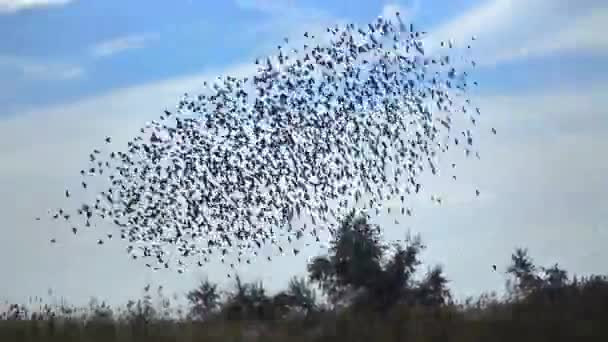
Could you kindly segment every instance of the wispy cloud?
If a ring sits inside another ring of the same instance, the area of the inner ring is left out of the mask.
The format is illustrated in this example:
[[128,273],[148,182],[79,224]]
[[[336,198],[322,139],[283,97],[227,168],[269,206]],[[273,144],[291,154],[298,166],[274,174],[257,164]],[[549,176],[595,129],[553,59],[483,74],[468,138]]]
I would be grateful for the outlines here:
[[9,56],[0,56],[0,68],[16,69],[24,78],[32,80],[73,80],[81,78],[85,75],[84,69],[78,65],[62,63],[44,62],[19,57]]
[[154,34],[132,34],[103,41],[93,46],[90,51],[93,56],[98,57],[108,57],[128,50],[144,48],[153,41],[158,39],[160,35]]
[[592,11],[586,15],[573,18],[572,24],[567,26],[556,32],[552,40],[550,36],[545,40],[539,42],[534,46],[527,49],[528,55],[542,56],[561,51],[580,51],[595,54],[600,54],[604,55],[608,54],[608,35],[605,34],[606,24],[608,21],[608,7],[604,8],[599,8]]
[[472,36],[478,36],[475,45],[475,53],[480,64],[490,65],[530,57],[541,57],[559,53],[574,52],[581,54],[608,54],[608,38],[602,34],[605,23],[608,19],[608,9],[603,1],[593,0],[577,3],[575,7],[571,1],[563,0],[487,0],[480,5],[449,21],[432,30],[433,42],[443,39],[453,39],[462,45],[469,41]]
[[57,7],[66,5],[74,0],[0,0],[0,14],[10,14],[19,12],[19,11],[35,9],[50,7]]

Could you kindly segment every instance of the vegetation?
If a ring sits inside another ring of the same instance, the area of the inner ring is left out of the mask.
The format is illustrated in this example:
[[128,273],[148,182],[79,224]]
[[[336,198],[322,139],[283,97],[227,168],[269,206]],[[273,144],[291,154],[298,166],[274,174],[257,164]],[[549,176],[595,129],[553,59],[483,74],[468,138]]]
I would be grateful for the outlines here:
[[353,213],[344,219],[327,255],[318,256],[308,264],[307,278],[293,278],[285,290],[273,295],[267,294],[262,283],[245,283],[238,276],[231,291],[223,291],[207,279],[186,295],[189,305],[187,310],[174,309],[160,287],[154,299],[148,285],[141,300],[129,302],[124,308],[114,309],[93,299],[85,310],[63,304],[33,308],[22,305],[13,305],[0,316],[0,341],[105,341],[390,341],[608,341],[608,278],[596,275],[584,278],[572,277],[557,265],[542,267],[536,266],[526,249],[516,249],[507,272],[507,296],[486,295],[461,303],[453,300],[441,267],[433,267],[418,281],[414,276],[421,264],[420,253],[425,247],[418,236],[409,236],[403,244],[387,246],[379,241],[379,228]]

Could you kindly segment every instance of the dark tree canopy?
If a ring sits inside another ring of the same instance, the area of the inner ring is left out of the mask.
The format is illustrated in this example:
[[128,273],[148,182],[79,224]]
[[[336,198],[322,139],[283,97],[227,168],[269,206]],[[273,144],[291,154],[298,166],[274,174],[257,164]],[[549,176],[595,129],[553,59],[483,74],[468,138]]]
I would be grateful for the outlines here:
[[328,255],[316,257],[308,266],[310,280],[318,284],[334,305],[343,304],[353,304],[359,307],[374,307],[381,310],[387,309],[398,302],[406,302],[424,305],[443,305],[449,296],[447,288],[447,280],[443,275],[442,268],[438,266],[430,270],[422,282],[414,282],[413,276],[421,262],[418,256],[424,247],[419,236],[408,235],[404,245],[396,244],[392,254],[387,253],[390,248],[381,242],[379,227],[369,223],[365,217],[359,216],[353,211],[342,220],[341,225],[331,244]]

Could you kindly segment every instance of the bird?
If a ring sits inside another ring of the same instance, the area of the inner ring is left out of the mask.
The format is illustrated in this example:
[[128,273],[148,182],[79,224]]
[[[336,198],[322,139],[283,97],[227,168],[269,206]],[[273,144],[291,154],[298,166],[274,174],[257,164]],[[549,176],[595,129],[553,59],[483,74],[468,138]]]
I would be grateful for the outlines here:
[[[255,58],[257,72],[251,77],[224,75],[203,84],[204,92],[193,96],[185,92],[174,108],[163,109],[158,120],[152,120],[136,130],[124,149],[105,152],[96,148],[89,155],[88,164],[79,168],[81,176],[103,178],[109,185],[85,203],[76,202],[76,215],[70,219],[71,226],[80,220],[89,228],[105,220],[121,231],[115,235],[133,246],[127,252],[132,259],[146,258],[151,268],[176,264],[179,274],[188,269],[181,260],[195,259],[201,265],[212,257],[228,258],[233,253],[237,255],[236,262],[250,262],[267,243],[277,245],[282,256],[286,244],[294,244],[308,233],[320,244],[320,232],[326,232],[333,236],[339,221],[355,204],[366,202],[365,215],[392,214],[391,207],[382,211],[381,203],[398,197],[402,216],[414,216],[405,198],[424,191],[420,176],[427,171],[439,176],[438,157],[451,146],[476,155],[473,133],[479,117],[466,121],[472,129],[463,127],[459,136],[456,121],[458,113],[470,116],[480,112],[466,96],[469,75],[452,63],[446,50],[445,57],[430,56],[419,41],[426,33],[406,26],[397,13],[397,22],[379,18],[363,29],[350,24],[326,27],[332,38],[329,42],[318,42],[313,34],[305,31],[303,48],[290,50],[291,39],[283,38],[275,56]],[[94,192],[97,184],[82,179],[80,192]],[[313,225],[297,224],[298,220],[307,218]],[[66,197],[73,201],[79,198],[66,190]],[[444,48],[452,49],[456,42],[449,40]],[[299,246],[292,245],[293,255],[300,254]],[[113,138],[106,136],[104,142],[109,145]],[[106,234],[108,245],[113,235]]]

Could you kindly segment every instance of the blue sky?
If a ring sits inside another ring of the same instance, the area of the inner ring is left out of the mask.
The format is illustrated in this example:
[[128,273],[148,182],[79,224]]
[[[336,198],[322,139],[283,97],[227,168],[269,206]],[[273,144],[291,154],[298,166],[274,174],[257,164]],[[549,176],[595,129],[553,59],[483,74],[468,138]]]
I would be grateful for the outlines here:
[[[364,24],[378,15],[389,2],[381,1],[316,1],[262,0],[200,1],[178,0],[173,2],[155,1],[68,1],[61,5],[44,5],[45,1],[37,0],[42,4],[34,8],[26,8],[0,16],[0,30],[3,38],[0,44],[0,70],[4,76],[0,84],[4,93],[0,97],[0,104],[6,116],[26,107],[63,103],[114,89],[220,68],[227,65],[249,61],[258,53],[268,52],[271,43],[279,41],[282,33],[301,34],[306,26],[318,26],[340,19]],[[579,52],[574,56],[555,55],[542,58],[518,59],[484,69],[484,91],[500,91],[538,85],[539,76],[548,76],[553,82],[579,82],[583,79],[606,77],[608,68],[599,56]],[[413,15],[417,26],[429,30],[460,14],[474,9],[479,1],[410,1],[396,2]],[[575,14],[599,5],[600,1],[587,1],[585,6],[569,6],[568,11]],[[564,71],[580,63],[576,76]],[[499,35],[491,38],[511,40]],[[4,0],[9,3],[18,1]]]
[[[480,136],[484,159],[461,170],[462,185],[432,179],[428,189],[445,193],[446,205],[437,209],[421,198],[416,203],[419,214],[407,226],[422,233],[428,244],[427,261],[443,263],[458,295],[475,294],[482,290],[501,290],[504,279],[488,272],[488,263],[505,264],[514,246],[528,245],[541,262],[558,262],[580,273],[607,272],[606,264],[596,260],[608,258],[605,216],[608,161],[597,156],[608,147],[608,121],[603,99],[608,91],[606,58],[608,54],[608,4],[601,0],[474,0],[346,1],[296,0],[154,1],[0,0],[0,189],[10,195],[0,199],[0,212],[5,222],[0,227],[0,270],[10,273],[0,285],[0,293],[12,298],[45,293],[48,286],[77,301],[95,295],[120,301],[138,295],[143,283],[154,282],[178,292],[188,289],[201,274],[190,274],[176,280],[173,274],[150,274],[140,265],[129,263],[120,245],[91,250],[92,236],[72,240],[67,232],[61,250],[49,248],[47,239],[61,227],[36,225],[30,218],[60,204],[63,187],[76,181],[76,172],[89,152],[109,133],[124,142],[147,120],[175,105],[182,93],[199,89],[203,80],[226,74],[251,75],[254,57],[269,54],[282,37],[298,37],[306,31],[318,32],[335,23],[353,22],[363,24],[398,9],[420,29],[429,31],[429,44],[448,37],[463,42],[475,34],[478,38],[472,53],[480,66],[473,73],[482,85],[474,96],[484,112]],[[304,269],[305,258],[284,257],[269,268],[264,262],[240,273],[262,279],[272,288],[281,287],[288,277]],[[226,281],[222,265],[212,265],[213,280]],[[481,186],[485,199],[477,202],[470,198],[471,188]],[[125,281],[119,294],[110,285],[117,276]],[[502,133],[494,138],[486,134],[493,125]]]

